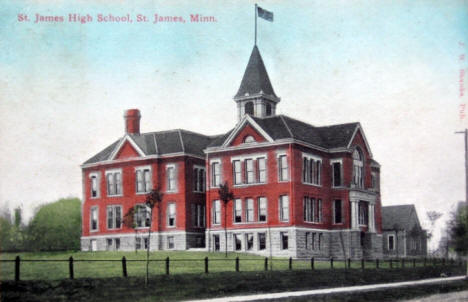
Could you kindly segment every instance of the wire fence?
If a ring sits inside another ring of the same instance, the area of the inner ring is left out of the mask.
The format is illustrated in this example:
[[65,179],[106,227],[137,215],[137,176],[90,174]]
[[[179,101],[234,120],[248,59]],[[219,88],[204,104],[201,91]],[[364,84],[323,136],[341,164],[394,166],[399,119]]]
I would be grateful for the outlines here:
[[[241,259],[237,257],[233,259],[211,258],[207,257],[199,259],[172,259],[168,257],[164,259],[149,259],[150,272],[152,275],[159,274],[175,274],[200,273],[255,271],[290,270],[359,269],[363,270],[372,269],[414,268],[430,266],[465,265],[463,261],[443,258],[377,259],[370,260],[366,259],[317,259],[269,258]],[[146,268],[146,259],[128,259],[124,256],[120,259],[75,259],[71,256],[67,259],[21,259],[19,255],[14,259],[0,259],[1,266],[1,279],[13,279],[17,281],[24,279],[61,279],[115,277],[143,276]]]

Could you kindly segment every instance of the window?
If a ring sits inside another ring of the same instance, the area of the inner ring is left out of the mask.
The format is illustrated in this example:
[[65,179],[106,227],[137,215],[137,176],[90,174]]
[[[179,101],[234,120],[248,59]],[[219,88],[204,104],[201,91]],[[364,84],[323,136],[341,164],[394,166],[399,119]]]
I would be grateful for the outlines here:
[[167,215],[167,225],[170,227],[174,227],[176,224],[176,207],[175,203],[170,203],[168,204]]
[[122,214],[122,207],[119,205],[113,205],[111,206],[107,206],[107,228],[110,229],[116,229],[121,228]]
[[289,199],[287,195],[282,195],[279,200],[280,206],[280,221],[288,221],[289,219]]
[[143,204],[139,204],[135,206],[135,221],[136,227],[140,228],[141,227],[149,227],[150,225],[150,218],[151,220],[150,214],[151,216],[150,208]]
[[168,236],[167,239],[167,248],[170,249],[174,249],[174,237],[172,236]]
[[379,190],[379,176],[377,172],[372,172],[371,174],[372,184],[372,188],[375,190]]
[[281,249],[286,250],[288,249],[288,233],[286,232],[282,232],[280,233],[281,239]]
[[366,202],[361,201],[360,203],[359,201],[359,224],[362,225],[367,225],[368,223],[368,203]]
[[319,199],[315,200],[315,198],[311,198],[306,196],[307,197],[304,197],[303,209],[304,221],[309,222],[313,222],[318,223],[322,221],[322,203],[321,199]]
[[393,235],[388,235],[388,250],[395,250],[395,236]]
[[280,155],[278,158],[279,177],[279,181],[286,181],[289,179],[288,174],[289,174],[288,169],[287,155]]
[[142,238],[138,237],[136,238],[135,239],[135,249],[137,250],[142,249],[142,245],[141,243],[142,239],[141,241]]
[[221,213],[220,200],[215,200],[213,203],[213,224],[220,224],[221,222]]
[[318,223],[322,222],[322,200],[320,199],[318,199],[316,205],[315,217],[314,222],[318,222]]
[[219,251],[220,249],[220,239],[219,235],[213,235],[214,249],[215,251]]
[[267,218],[267,201],[266,197],[259,197],[258,200],[258,221],[263,222],[265,222]]
[[151,174],[151,169],[146,167],[144,168],[137,168],[136,171],[136,192],[139,193],[145,193],[150,192],[152,187]]
[[342,176],[341,169],[341,162],[333,162],[332,165],[332,183],[334,187],[338,187],[342,185],[341,174]]
[[91,251],[97,251],[97,241],[96,239],[92,239],[91,241],[90,239],[90,247]]
[[119,195],[123,194],[122,193],[121,172],[119,171],[116,171],[112,172],[108,172],[106,173],[107,185],[107,190],[108,196]]
[[205,169],[200,167],[197,167],[193,169],[193,191],[196,192],[204,192],[205,190]]
[[254,204],[253,199],[248,198],[247,200],[246,198],[246,208],[245,212],[246,222],[253,222],[254,220]]
[[90,230],[93,231],[97,231],[98,229],[98,207],[93,207],[91,208],[90,217]]
[[245,162],[245,179],[247,184],[255,183],[254,182],[255,178],[254,177],[254,169],[253,160],[251,159],[246,159]]
[[272,113],[272,108],[271,104],[268,104],[267,102],[266,107],[266,116],[270,116]]
[[106,242],[107,243],[106,246],[106,250],[108,251],[112,250],[112,239],[107,239]]
[[233,161],[233,171],[234,183],[235,185],[243,183],[242,182],[242,177],[241,164],[240,160],[237,160]]
[[94,173],[92,174],[90,174],[91,184],[91,197],[94,198],[99,197],[99,190],[98,175]]
[[255,142],[255,138],[253,136],[249,135],[245,137],[243,141],[245,143],[251,143]]
[[120,248],[120,238],[115,238],[114,240],[115,246],[115,250],[119,250]]
[[235,250],[237,251],[242,249],[241,236],[237,234],[232,235],[234,236]]
[[176,191],[176,183],[175,170],[175,166],[169,166],[166,168],[167,178],[167,191],[171,192],[172,191]]
[[363,157],[361,151],[357,148],[356,148],[353,153],[352,158],[353,156],[353,184],[357,187],[362,189],[364,185],[363,180]]
[[234,202],[234,221],[235,223],[239,223],[242,222],[242,204],[241,199],[235,199]]
[[315,200],[308,197],[304,197],[303,211],[304,217],[304,221],[308,222],[312,222],[313,216],[313,204],[315,201]]
[[305,249],[310,249],[310,242],[309,240],[310,234],[309,232],[305,232]]
[[318,249],[321,250],[322,250],[323,236],[322,232],[321,234],[320,232],[318,235]]
[[204,205],[198,204],[192,204],[192,222],[194,227],[204,227],[205,225],[205,209]]
[[257,161],[257,170],[258,182],[261,183],[265,183],[266,181],[266,158],[258,158]]
[[217,187],[220,185],[221,181],[221,176],[220,163],[218,162],[213,162],[211,165],[211,172],[212,178],[211,176],[212,187]]
[[245,105],[245,114],[249,114],[252,115],[254,114],[254,110],[253,103],[251,102],[247,102]]
[[265,250],[266,248],[266,234],[264,233],[258,233],[258,238],[259,250]]
[[316,158],[311,155],[303,155],[303,168],[302,166],[303,183],[305,183],[319,185],[321,184],[321,159]]
[[316,233],[312,233],[312,241],[311,239],[312,249],[315,250],[316,248]]
[[337,224],[343,223],[342,216],[342,201],[340,200],[335,200],[334,203],[334,223]]
[[251,233],[247,234],[246,235],[246,244],[247,246],[246,245],[247,250],[252,250],[253,248],[253,234],[249,234]]

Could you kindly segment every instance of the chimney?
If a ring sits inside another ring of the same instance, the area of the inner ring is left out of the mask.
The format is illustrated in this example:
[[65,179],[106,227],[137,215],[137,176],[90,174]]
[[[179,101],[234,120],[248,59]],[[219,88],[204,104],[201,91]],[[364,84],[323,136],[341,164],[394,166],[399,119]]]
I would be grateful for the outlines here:
[[141,119],[140,111],[137,109],[127,109],[124,114],[125,124],[125,128],[126,134],[140,134],[140,117]]

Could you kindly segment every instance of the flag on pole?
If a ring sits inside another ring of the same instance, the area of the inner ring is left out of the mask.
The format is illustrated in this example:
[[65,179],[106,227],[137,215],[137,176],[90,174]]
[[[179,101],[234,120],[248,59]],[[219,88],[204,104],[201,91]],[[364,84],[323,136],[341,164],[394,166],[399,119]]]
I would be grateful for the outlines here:
[[258,6],[257,9],[258,17],[262,18],[268,21],[273,22],[273,13],[262,8]]

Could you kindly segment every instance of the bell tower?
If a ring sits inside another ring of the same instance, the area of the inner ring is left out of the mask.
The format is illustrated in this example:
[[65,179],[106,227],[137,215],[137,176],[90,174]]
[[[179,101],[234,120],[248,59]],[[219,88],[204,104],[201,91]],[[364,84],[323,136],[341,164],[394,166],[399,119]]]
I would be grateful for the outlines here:
[[261,118],[276,115],[276,105],[280,102],[280,98],[276,96],[270,81],[257,45],[255,45],[253,49],[247,66],[239,88],[237,93],[234,97],[234,101],[237,103],[238,115],[238,121],[240,121],[245,114]]

